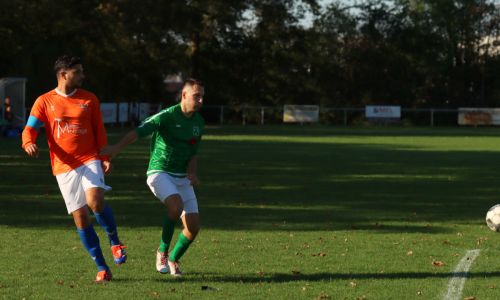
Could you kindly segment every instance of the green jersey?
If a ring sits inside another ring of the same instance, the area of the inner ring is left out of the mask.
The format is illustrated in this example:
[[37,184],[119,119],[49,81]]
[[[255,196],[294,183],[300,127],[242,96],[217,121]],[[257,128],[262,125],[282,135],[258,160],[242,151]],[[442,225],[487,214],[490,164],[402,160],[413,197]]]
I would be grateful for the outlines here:
[[188,163],[193,156],[197,153],[199,144],[204,130],[204,119],[197,111],[189,118],[182,113],[180,104],[176,104],[144,120],[142,124],[135,129],[140,139],[141,138],[152,134],[150,150],[150,158],[147,175],[149,175],[160,172],[166,172],[176,177],[182,177],[186,176]]

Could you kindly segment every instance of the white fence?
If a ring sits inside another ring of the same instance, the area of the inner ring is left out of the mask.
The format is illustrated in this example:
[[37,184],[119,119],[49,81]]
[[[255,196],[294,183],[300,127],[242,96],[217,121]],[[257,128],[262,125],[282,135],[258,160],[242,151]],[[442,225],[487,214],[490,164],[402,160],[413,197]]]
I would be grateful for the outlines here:
[[[268,124],[283,124],[283,107],[261,106],[252,106],[248,105],[240,106],[212,105],[204,105],[201,112],[208,124],[215,124],[219,125],[230,124],[257,124],[261,125]],[[131,123],[136,125],[149,116],[158,112],[167,106],[158,103],[136,102],[123,102],[119,103],[101,103],[101,109],[105,124],[118,124]],[[401,118],[396,122],[403,125],[426,126],[459,126],[460,109],[445,109],[425,108],[421,109],[407,108],[401,108]],[[345,126],[366,124],[375,121],[369,120],[365,117],[365,108],[339,107],[319,107],[319,123],[327,125],[341,125]],[[478,121],[477,123],[467,123],[467,125],[477,126],[484,125],[497,125],[495,124],[485,124]],[[26,108],[28,116],[31,108]],[[394,121],[389,121],[386,123],[394,123]],[[475,118],[481,121],[485,119]],[[384,124],[384,121],[377,122]],[[483,111],[478,108],[477,111]]]
[[[233,107],[221,105],[205,105],[202,110],[202,114],[208,123],[221,125],[226,124],[278,124],[283,123],[283,107],[259,106],[245,106]],[[427,126],[457,126],[459,109],[439,109],[429,108],[423,109],[401,108],[401,119],[397,122],[404,125]],[[319,124],[343,125],[345,126],[354,125],[358,125],[373,122],[365,117],[365,108],[333,107],[320,107],[319,112]],[[395,123],[392,119],[386,123]],[[385,123],[382,120],[377,123]]]

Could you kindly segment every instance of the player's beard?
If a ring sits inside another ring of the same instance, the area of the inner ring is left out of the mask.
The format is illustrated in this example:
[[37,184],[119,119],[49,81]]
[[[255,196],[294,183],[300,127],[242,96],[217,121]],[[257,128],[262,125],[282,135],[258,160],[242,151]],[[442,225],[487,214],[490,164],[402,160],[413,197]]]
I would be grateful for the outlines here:
[[69,86],[72,89],[80,88],[82,87],[83,79],[78,79],[80,80],[73,80]]

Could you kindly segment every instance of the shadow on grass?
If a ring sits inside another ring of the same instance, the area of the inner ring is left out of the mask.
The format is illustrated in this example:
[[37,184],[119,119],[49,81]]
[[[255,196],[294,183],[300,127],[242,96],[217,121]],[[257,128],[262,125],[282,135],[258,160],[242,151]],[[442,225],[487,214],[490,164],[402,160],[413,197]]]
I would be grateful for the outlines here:
[[[312,282],[319,281],[352,280],[365,280],[363,279],[378,280],[409,279],[449,278],[453,277],[464,278],[491,278],[500,277],[500,271],[493,271],[491,272],[470,272],[448,273],[418,272],[375,273],[333,273],[295,274],[273,273],[265,273],[261,275],[257,274],[253,275],[252,274],[229,276],[227,274],[193,272],[185,275],[179,278],[175,278],[168,275],[153,280],[158,282],[199,282],[200,284],[207,283],[282,283],[304,281],[308,281]],[[137,279],[127,278],[117,278],[112,281],[129,282],[137,281]]]
[[[408,224],[379,223],[365,216],[354,218],[348,212],[344,213],[329,209],[288,209],[284,208],[274,209],[259,208],[219,207],[202,207],[202,228],[207,229],[261,231],[333,231],[353,230],[368,231],[374,233],[398,233],[402,232],[413,233],[445,233],[453,230],[439,226]],[[21,228],[32,227],[73,227],[72,217],[66,214],[65,206],[62,200],[38,201],[30,201],[2,200],[2,207],[6,209],[0,213],[0,225],[16,226]],[[130,202],[110,201],[119,228],[150,227],[160,227],[166,211],[164,207],[156,200],[152,199],[145,202],[134,201]],[[379,220],[386,222],[390,221],[387,217]]]
[[[294,142],[206,140],[200,150],[199,168],[202,184],[197,191],[203,228],[227,230],[369,230],[375,232],[407,232],[440,233],[450,231],[445,227],[424,225],[429,222],[476,222],[483,217],[486,210],[498,200],[500,193],[498,182],[500,164],[497,152],[448,150],[440,151],[421,150],[417,146],[366,143],[347,144]],[[47,151],[41,151],[46,156],[36,160],[27,160],[16,142],[8,142],[0,155],[1,184],[0,205],[0,224],[21,227],[39,226],[43,227],[72,225],[56,184],[47,166]],[[115,212],[119,227],[159,226],[166,211],[150,193],[145,183],[145,173],[149,153],[148,140],[142,140],[130,147],[114,161],[115,171],[106,180],[115,190],[105,196]],[[362,136],[385,135],[385,129],[342,130],[346,134],[353,132]],[[389,130],[396,136],[411,136],[428,130],[407,130]],[[312,129],[311,135],[335,134],[338,130]],[[455,134],[471,133],[474,129],[456,131],[448,130],[436,132]],[[216,129],[218,135],[231,134],[231,130]],[[291,131],[305,135],[304,129],[292,128]],[[286,134],[287,130],[279,129],[271,132]],[[243,128],[238,128],[243,133],[252,135]],[[486,135],[494,134],[488,130]]]

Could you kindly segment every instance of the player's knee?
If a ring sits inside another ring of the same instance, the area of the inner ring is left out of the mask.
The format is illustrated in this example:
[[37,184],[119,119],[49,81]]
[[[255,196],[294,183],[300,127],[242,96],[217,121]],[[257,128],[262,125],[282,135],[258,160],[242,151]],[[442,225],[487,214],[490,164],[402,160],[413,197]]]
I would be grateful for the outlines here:
[[175,220],[179,219],[182,213],[182,208],[174,205],[167,207],[167,213],[170,219]]
[[179,218],[180,218],[181,215],[184,208],[183,207],[182,201],[176,201],[179,200],[174,197],[170,198],[170,197],[164,201],[165,207],[166,205],[168,215],[171,219],[175,220]]
[[94,213],[98,213],[102,212],[104,208],[104,204],[103,201],[94,201],[87,204]]

